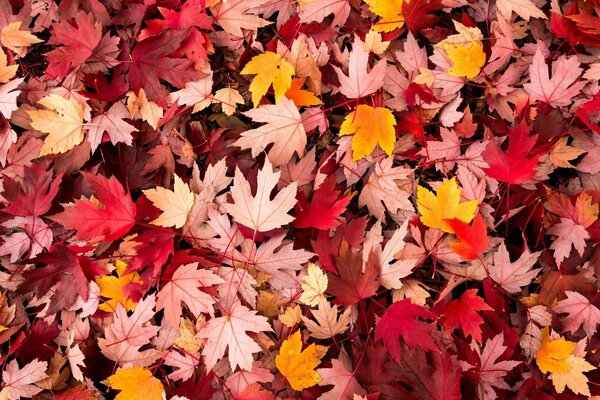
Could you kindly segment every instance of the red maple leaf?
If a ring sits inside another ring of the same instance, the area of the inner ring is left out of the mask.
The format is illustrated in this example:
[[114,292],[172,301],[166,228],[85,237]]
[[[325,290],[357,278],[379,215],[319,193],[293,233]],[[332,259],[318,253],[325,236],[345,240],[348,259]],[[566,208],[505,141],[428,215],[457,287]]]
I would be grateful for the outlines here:
[[93,390],[89,388],[84,385],[80,385],[72,388],[64,392],[57,394],[53,396],[53,400],[94,400],[97,398]]
[[420,306],[411,303],[411,299],[405,299],[391,305],[382,316],[376,327],[375,334],[375,340],[382,339],[386,349],[394,361],[401,364],[401,345],[404,344],[411,348],[418,346],[426,350],[436,351],[437,347],[431,334],[434,328],[434,324],[423,322],[417,318],[422,318],[435,319],[436,317],[432,312]]
[[88,297],[88,280],[105,272],[96,262],[86,257],[77,255],[66,246],[54,246],[50,251],[35,258],[23,261],[28,264],[35,263],[47,264],[45,266],[28,270],[23,273],[24,282],[18,289],[22,292],[34,292],[38,298],[47,294],[54,285],[58,284],[50,298],[48,313],[52,314],[62,309],[68,309],[75,301],[78,295],[86,301]]
[[76,199],[73,205],[66,205],[64,211],[51,217],[51,219],[61,224],[67,229],[76,229],[76,239],[93,243],[101,241],[111,241],[123,236],[132,228],[135,223],[136,208],[131,198],[130,193],[126,192],[119,182],[115,177],[107,178],[103,176],[84,172],[83,175],[85,179],[92,187],[94,196],[97,201]]
[[421,30],[433,27],[440,18],[436,15],[430,13],[443,8],[442,2],[439,0],[412,0],[403,2],[402,11],[402,16],[404,17],[406,26],[414,35],[418,34]]
[[139,42],[132,52],[132,59],[129,71],[129,79],[132,90],[137,93],[140,89],[144,89],[148,99],[162,106],[166,106],[166,90],[160,85],[160,80],[164,80],[178,88],[184,87],[186,82],[193,81],[201,75],[191,67],[192,61],[185,59],[167,57],[179,48],[188,35],[188,30],[168,30],[157,36],[150,37]]
[[341,193],[335,190],[335,178],[330,175],[314,193],[310,202],[308,200],[305,192],[301,190],[297,195],[298,202],[295,208],[297,213],[293,225],[298,228],[305,228],[312,227],[323,230],[334,228],[341,223],[340,216],[350,201],[353,196],[346,196],[340,197]]
[[480,325],[483,323],[483,320],[477,311],[489,311],[493,310],[481,297],[477,296],[477,289],[471,289],[463,293],[460,298],[450,301],[446,306],[441,315],[443,319],[442,324],[449,335],[455,328],[461,328],[466,338],[469,334],[478,342],[482,341]]
[[335,258],[335,265],[339,275],[331,273],[328,274],[329,281],[328,292],[337,297],[332,302],[335,304],[350,305],[358,302],[363,299],[373,296],[376,292],[380,285],[378,280],[379,272],[379,268],[372,255],[366,264],[364,273],[362,267],[363,262],[361,252],[356,252],[351,249],[345,239],[340,246],[340,255]]
[[528,157],[537,140],[537,134],[529,137],[529,130],[524,120],[515,128],[510,130],[508,136],[508,151],[504,153],[494,140],[490,140],[482,155],[484,159],[490,167],[483,170],[491,177],[509,184],[520,184],[532,178],[537,173],[535,168],[541,155],[541,154],[533,154],[529,159]]
[[54,179],[51,171],[46,171],[44,164],[34,164],[31,166],[25,166],[23,180],[21,184],[8,176],[4,176],[3,183],[4,189],[3,196],[10,204],[2,210],[5,212],[13,215],[28,216],[39,216],[44,214],[50,209],[52,202],[58,191],[61,182],[62,174],[60,174]]
[[457,219],[447,220],[447,222],[453,229],[460,242],[449,241],[448,244],[451,248],[465,260],[474,260],[478,258],[483,251],[485,251],[489,243],[486,226],[480,214],[478,214],[471,225]]

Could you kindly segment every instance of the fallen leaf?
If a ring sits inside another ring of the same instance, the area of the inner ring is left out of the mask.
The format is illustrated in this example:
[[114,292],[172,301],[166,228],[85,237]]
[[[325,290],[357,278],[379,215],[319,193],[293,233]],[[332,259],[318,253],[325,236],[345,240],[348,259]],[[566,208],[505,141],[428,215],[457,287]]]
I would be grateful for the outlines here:
[[300,331],[297,331],[287,339],[283,341],[279,352],[275,359],[275,363],[277,368],[288,381],[293,389],[299,391],[313,386],[321,381],[321,377],[315,369],[327,351],[327,347],[313,344],[302,350],[302,341]]
[[395,129],[396,121],[394,116],[389,109],[382,107],[372,107],[368,105],[358,105],[355,110],[346,116],[340,128],[340,136],[349,135],[353,135],[352,140],[352,159],[356,161],[371,154],[377,145],[388,155],[392,155],[392,153],[396,139]]
[[257,107],[260,101],[272,83],[275,96],[275,100],[279,101],[290,87],[292,82],[292,77],[295,73],[294,67],[287,61],[281,58],[278,54],[268,51],[252,58],[239,73],[244,74],[256,74],[251,83],[249,89],[252,94],[253,107]]
[[119,370],[115,373],[107,378],[106,381],[109,387],[115,390],[120,390],[120,393],[114,398],[117,400],[135,400],[139,399],[156,400],[161,400],[164,393],[164,388],[159,379],[155,378],[149,370],[138,367],[123,369]]

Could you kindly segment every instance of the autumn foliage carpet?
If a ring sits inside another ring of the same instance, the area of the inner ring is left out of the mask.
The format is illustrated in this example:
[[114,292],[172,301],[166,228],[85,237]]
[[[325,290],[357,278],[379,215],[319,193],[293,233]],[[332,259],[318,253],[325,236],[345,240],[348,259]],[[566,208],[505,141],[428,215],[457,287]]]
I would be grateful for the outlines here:
[[0,399],[237,400],[314,399],[331,400],[600,399],[600,221],[600,0],[0,0]]

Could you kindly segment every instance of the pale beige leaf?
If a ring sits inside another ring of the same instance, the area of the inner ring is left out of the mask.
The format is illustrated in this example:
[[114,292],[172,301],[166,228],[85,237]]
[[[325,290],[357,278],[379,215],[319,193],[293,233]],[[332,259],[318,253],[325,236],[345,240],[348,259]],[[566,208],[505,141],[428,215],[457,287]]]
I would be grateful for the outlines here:
[[538,18],[547,19],[547,18],[543,11],[539,8],[530,0],[497,0],[496,3],[499,12],[506,18],[510,20],[512,16],[512,12],[514,12],[528,22],[531,17]]
[[31,126],[37,130],[48,134],[45,139],[39,155],[58,154],[66,152],[81,143],[84,139],[83,124],[83,119],[84,113],[82,104],[77,101],[74,97],[67,99],[56,94],[50,94],[37,102],[48,109],[44,110],[33,110],[27,112],[32,121]]
[[15,76],[18,69],[18,64],[12,65],[8,65],[7,56],[3,51],[0,51],[0,83],[4,83],[8,82]]
[[14,52],[22,56],[21,50],[33,44],[42,42],[44,41],[40,39],[26,30],[20,30],[21,26],[21,21],[16,21],[5,26],[0,33],[0,43]]
[[315,322],[306,317],[302,316],[302,319],[309,330],[311,336],[317,339],[326,339],[331,338],[346,331],[349,328],[351,307],[346,308],[342,314],[338,316],[338,306],[336,305],[332,306],[327,300],[321,299],[318,309],[312,311],[312,316],[318,322]]
[[313,307],[319,304],[321,300],[325,298],[324,295],[328,285],[328,280],[327,276],[319,266],[310,262],[308,265],[308,273],[302,279],[302,288],[303,292],[298,300],[302,303]]
[[234,178],[234,183],[230,191],[233,202],[222,204],[222,208],[233,217],[236,222],[260,232],[265,232],[282,226],[294,220],[288,213],[296,203],[297,182],[293,182],[281,190],[271,201],[270,196],[273,189],[277,184],[281,171],[274,172],[271,164],[267,158],[263,169],[258,172],[256,195],[252,195],[250,185],[238,167]]
[[214,101],[221,102],[223,112],[227,115],[230,116],[234,114],[237,108],[237,104],[244,104],[244,99],[236,89],[230,88],[222,88],[217,91],[213,97]]
[[569,370],[561,372],[554,372],[549,375],[555,388],[558,393],[563,393],[566,387],[567,387],[576,394],[581,394],[590,397],[591,395],[588,385],[588,378],[582,373],[594,370],[594,366],[587,362],[584,358],[571,355],[565,360],[571,367]]
[[555,145],[549,156],[550,161],[557,167],[568,168],[575,168],[569,161],[574,160],[586,151],[576,147],[571,146],[567,145],[568,137],[562,137]]
[[150,201],[163,212],[157,219],[151,222],[157,226],[181,228],[185,223],[189,212],[194,204],[194,195],[187,184],[183,182],[179,176],[175,175],[174,191],[161,187],[145,190],[143,192]]

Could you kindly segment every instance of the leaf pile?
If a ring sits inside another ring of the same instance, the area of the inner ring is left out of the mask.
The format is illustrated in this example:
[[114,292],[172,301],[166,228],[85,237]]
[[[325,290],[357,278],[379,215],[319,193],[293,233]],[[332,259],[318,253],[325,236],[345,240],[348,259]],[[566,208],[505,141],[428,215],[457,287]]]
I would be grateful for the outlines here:
[[558,2],[523,0],[464,1],[460,0],[3,0],[0,9],[0,400],[173,399],[313,399],[336,400],[415,399],[583,399],[600,397],[600,221],[600,4],[597,0]]

